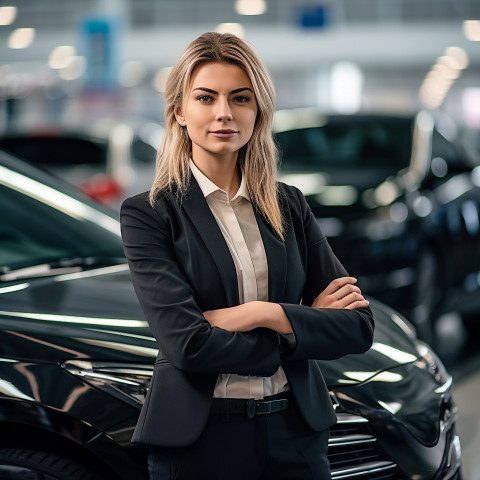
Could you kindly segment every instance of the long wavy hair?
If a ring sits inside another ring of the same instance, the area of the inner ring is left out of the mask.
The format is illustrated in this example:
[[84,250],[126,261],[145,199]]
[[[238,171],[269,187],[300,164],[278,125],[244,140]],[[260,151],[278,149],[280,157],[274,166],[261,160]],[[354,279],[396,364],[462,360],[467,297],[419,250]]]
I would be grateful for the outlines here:
[[277,173],[277,152],[271,131],[272,123],[275,107],[275,92],[269,73],[258,57],[247,43],[234,35],[226,33],[207,32],[191,42],[187,47],[169,74],[164,94],[166,103],[165,114],[165,133],[158,151],[156,161],[156,175],[150,191],[149,200],[153,206],[158,195],[164,192],[174,192],[181,198],[186,192],[190,179],[189,161],[191,157],[192,145],[186,129],[177,122],[174,112],[177,106],[181,107],[194,70],[199,64],[207,62],[234,64],[241,67],[247,74],[252,84],[258,107],[258,111],[252,136],[245,146],[240,149],[238,157],[239,166],[251,200],[281,239],[284,239],[284,222],[280,206],[279,193],[276,181]]

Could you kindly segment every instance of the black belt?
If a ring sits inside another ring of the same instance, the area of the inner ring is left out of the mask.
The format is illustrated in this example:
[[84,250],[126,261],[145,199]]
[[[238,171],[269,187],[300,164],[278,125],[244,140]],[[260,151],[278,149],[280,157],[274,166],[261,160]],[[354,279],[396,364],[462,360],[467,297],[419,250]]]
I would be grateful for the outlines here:
[[211,413],[216,414],[241,414],[246,415],[249,419],[259,415],[265,415],[286,410],[289,406],[291,396],[291,392],[282,392],[282,393],[258,400],[253,399],[255,398],[246,399],[214,398],[212,404]]

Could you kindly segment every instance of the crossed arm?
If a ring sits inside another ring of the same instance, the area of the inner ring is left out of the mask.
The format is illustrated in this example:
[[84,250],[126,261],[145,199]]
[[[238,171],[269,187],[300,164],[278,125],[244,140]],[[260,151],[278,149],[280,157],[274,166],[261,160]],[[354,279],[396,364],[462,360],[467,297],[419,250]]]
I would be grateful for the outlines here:
[[[281,334],[288,334],[293,333],[292,326],[282,307],[277,303],[258,301],[253,301],[233,307],[214,310],[204,312],[204,316],[212,327],[218,327],[231,332],[245,332],[261,327],[270,329]],[[357,280],[352,277],[341,277],[333,280],[315,299],[311,306],[313,308],[324,308],[353,310],[366,307],[370,304],[363,296],[359,287],[355,285]]]
[[[349,277],[331,252],[312,215],[306,226],[309,249],[304,289],[302,293],[304,305],[298,305],[295,297],[288,303],[253,302],[229,308],[202,311],[195,301],[195,292],[180,265],[172,244],[169,222],[160,215],[164,209],[155,210],[139,195],[124,202],[121,218],[125,252],[129,262],[133,283],[146,318],[163,353],[173,366],[192,373],[216,373],[221,372],[265,376],[271,375],[278,369],[281,359],[277,333],[285,334],[294,333],[296,346],[288,355],[293,360],[338,358],[349,353],[361,353],[370,347],[373,336],[373,317],[353,278]],[[318,295],[316,285],[322,285],[323,291]]]

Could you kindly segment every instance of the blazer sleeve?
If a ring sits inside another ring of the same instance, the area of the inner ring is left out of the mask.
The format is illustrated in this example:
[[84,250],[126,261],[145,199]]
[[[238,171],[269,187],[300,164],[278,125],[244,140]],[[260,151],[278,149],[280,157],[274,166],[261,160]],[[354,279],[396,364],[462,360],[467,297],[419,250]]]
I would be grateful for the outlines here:
[[348,354],[363,353],[371,347],[373,341],[374,321],[370,307],[353,310],[340,309],[314,308],[310,307],[317,295],[325,289],[333,279],[349,275],[332,251],[304,197],[298,190],[294,189],[298,202],[298,213],[302,219],[305,242],[306,256],[306,284],[302,298],[302,305],[292,304],[281,304],[292,326],[295,335],[296,343],[295,348],[290,350],[286,355],[290,360],[310,359],[327,360],[339,358]]
[[137,196],[128,199],[123,203],[120,216],[124,249],[129,265],[133,283],[140,304],[156,340],[168,360],[174,366],[189,373],[233,373],[246,375],[269,376],[277,370],[280,364],[280,358],[278,336],[272,332],[265,329],[257,331],[241,333],[237,332],[233,333],[216,327],[212,328],[195,302],[195,294],[184,273],[176,257],[170,232],[166,219],[160,216],[143,197]]

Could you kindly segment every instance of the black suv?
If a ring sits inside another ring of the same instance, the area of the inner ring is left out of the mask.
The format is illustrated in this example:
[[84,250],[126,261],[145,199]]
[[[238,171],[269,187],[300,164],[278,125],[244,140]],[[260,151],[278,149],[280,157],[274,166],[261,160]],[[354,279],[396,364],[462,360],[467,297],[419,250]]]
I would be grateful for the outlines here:
[[[358,278],[361,290],[390,305],[409,318],[416,328],[420,338],[432,345],[442,358],[451,359],[460,353],[465,335],[464,317],[480,312],[478,273],[480,269],[480,256],[474,254],[480,247],[480,168],[469,161],[458,146],[457,126],[447,117],[422,110],[414,115],[373,114],[325,115],[316,109],[291,109],[277,112],[275,120],[275,137],[281,152],[281,177],[287,183],[294,184],[302,190],[325,235],[349,273]],[[455,325],[453,337],[451,325]]]

